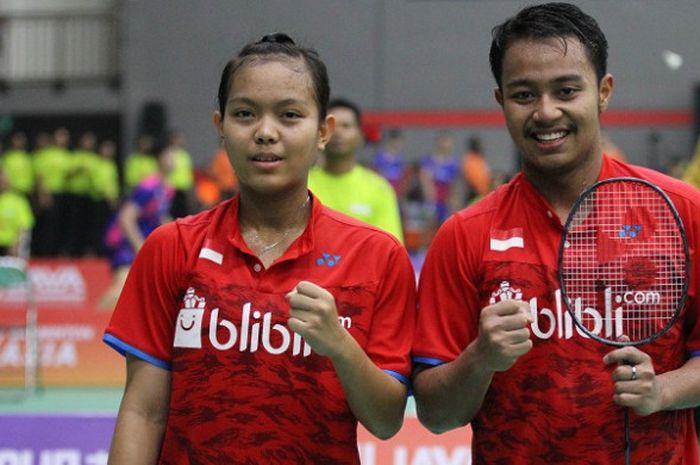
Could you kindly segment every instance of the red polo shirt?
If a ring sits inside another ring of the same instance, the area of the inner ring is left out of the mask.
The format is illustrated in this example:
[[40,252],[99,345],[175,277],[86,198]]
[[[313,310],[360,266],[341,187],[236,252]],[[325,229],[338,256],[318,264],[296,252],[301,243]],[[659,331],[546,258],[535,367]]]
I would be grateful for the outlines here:
[[135,261],[104,338],[109,345],[171,371],[171,403],[160,463],[276,463],[359,464],[356,442],[356,422],[330,360],[313,352],[303,339],[288,328],[289,305],[284,296],[301,280],[312,281],[330,291],[335,299],[340,321],[378,367],[405,382],[411,373],[409,355],[415,319],[415,277],[405,248],[391,235],[326,208],[314,197],[312,215],[306,230],[275,263],[266,270],[243,241],[238,225],[238,197],[206,212],[161,227],[150,236]]
[[[518,299],[529,302],[534,319],[530,329],[534,347],[507,371],[495,374],[479,412],[472,422],[474,464],[506,463],[510,465],[599,464],[624,463],[623,409],[613,403],[612,368],[603,365],[602,356],[613,348],[581,335],[561,299],[557,274],[558,248],[563,228],[562,221],[521,172],[509,183],[476,204],[452,216],[435,237],[421,273],[419,288],[419,310],[413,357],[416,363],[436,365],[454,360],[477,335],[480,312],[483,307],[504,299]],[[600,178],[631,176],[649,180],[666,191],[678,210],[685,225],[692,256],[691,283],[685,309],[670,331],[655,341],[639,348],[651,356],[658,374],[680,367],[690,357],[700,355],[700,329],[697,293],[700,283],[697,252],[700,248],[700,192],[679,181],[648,169],[627,165],[604,157]],[[691,409],[661,412],[645,417],[631,415],[632,463],[698,464],[697,440]]]

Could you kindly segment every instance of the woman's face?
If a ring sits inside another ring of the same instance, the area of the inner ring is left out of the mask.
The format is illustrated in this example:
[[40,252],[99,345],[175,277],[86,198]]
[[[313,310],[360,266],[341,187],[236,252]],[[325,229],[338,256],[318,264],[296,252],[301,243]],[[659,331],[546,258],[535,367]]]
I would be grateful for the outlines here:
[[328,140],[334,127],[333,116],[327,117],[325,121],[319,122],[319,110],[314,96],[311,77],[305,64],[301,60],[283,59],[277,60],[251,62],[238,69],[232,78],[224,114],[215,111],[214,121],[239,179],[242,190],[248,189],[263,194],[273,194],[296,189],[306,189],[307,178],[309,169]]

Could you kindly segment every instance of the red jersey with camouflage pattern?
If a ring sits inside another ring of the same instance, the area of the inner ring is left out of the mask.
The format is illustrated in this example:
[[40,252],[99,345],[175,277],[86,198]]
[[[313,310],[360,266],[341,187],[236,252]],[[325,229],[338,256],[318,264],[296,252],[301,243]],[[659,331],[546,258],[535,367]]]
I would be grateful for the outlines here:
[[406,250],[391,235],[325,208],[313,197],[312,215],[306,230],[275,263],[266,270],[246,245],[238,228],[238,196],[209,211],[160,227],[150,236],[137,257],[104,338],[106,342],[122,353],[131,353],[171,372],[171,396],[169,416],[160,457],[160,464],[298,464],[358,464],[356,421],[347,403],[344,391],[329,359],[315,354],[300,336],[288,329],[289,305],[284,296],[302,279],[313,282],[333,293],[340,321],[378,367],[405,383],[410,375],[410,348],[415,320],[415,278]]
[[[544,465],[561,464],[594,465],[624,463],[625,446],[623,408],[613,403],[612,367],[603,365],[602,357],[614,348],[581,335],[561,299],[557,274],[559,242],[563,231],[562,221],[521,172],[510,182],[476,204],[451,217],[438,233],[427,256],[420,278],[418,322],[413,349],[413,362],[432,365],[453,361],[477,335],[480,312],[483,307],[503,299],[518,299],[529,302],[534,321],[530,327],[534,347],[507,371],[495,374],[479,412],[472,422],[473,434],[473,464]],[[642,177],[662,188],[671,198],[684,222],[691,249],[692,268],[688,299],[679,319],[665,335],[639,348],[651,356],[657,374],[678,368],[690,357],[700,356],[700,329],[697,291],[700,287],[700,271],[697,252],[700,248],[700,192],[674,179],[648,169],[627,165],[604,157],[600,179],[622,176]],[[631,412],[631,462],[637,464],[698,465],[698,449],[692,409],[661,412],[641,418]]]

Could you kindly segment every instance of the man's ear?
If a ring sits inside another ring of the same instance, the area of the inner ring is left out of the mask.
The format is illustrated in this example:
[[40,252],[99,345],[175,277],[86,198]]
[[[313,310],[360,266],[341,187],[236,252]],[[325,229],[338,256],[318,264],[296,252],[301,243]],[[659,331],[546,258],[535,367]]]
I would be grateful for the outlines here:
[[614,84],[614,80],[612,75],[608,73],[601,80],[599,86],[599,110],[601,113],[607,109],[612,96]]
[[499,87],[495,87],[497,88],[494,88],[494,96],[496,100],[501,107],[503,107],[503,97],[501,89]]

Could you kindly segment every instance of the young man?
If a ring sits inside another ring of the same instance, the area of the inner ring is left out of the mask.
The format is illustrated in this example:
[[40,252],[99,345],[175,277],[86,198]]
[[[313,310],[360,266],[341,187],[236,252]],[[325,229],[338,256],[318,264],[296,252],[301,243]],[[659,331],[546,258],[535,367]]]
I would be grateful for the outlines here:
[[[420,420],[435,433],[471,423],[473,430],[473,464],[600,464],[623,463],[625,449],[623,407],[629,408],[631,420],[631,463],[699,464],[698,449],[692,407],[700,404],[700,322],[697,295],[700,284],[698,257],[694,255],[687,304],[669,332],[658,340],[638,347],[612,348],[581,335],[571,324],[561,299],[557,274],[558,247],[564,222],[579,192],[599,179],[622,176],[645,178],[664,189],[682,216],[692,251],[700,248],[700,193],[683,183],[654,171],[617,162],[603,153],[600,118],[612,95],[613,77],[606,72],[607,43],[595,20],[568,3],[551,3],[527,8],[495,29],[489,58],[497,84],[495,96],[505,115],[508,129],[522,157],[522,172],[480,202],[450,217],[433,242],[421,274],[418,323],[413,352],[415,366],[414,391]],[[502,241],[506,235],[517,240]]]
[[403,234],[397,197],[390,183],[379,174],[358,164],[357,153],[364,141],[360,125],[361,117],[359,108],[348,100],[336,99],[329,102],[329,112],[335,115],[336,121],[335,131],[324,152],[324,161],[322,166],[314,166],[309,173],[309,188],[326,206],[389,232],[403,243]]

